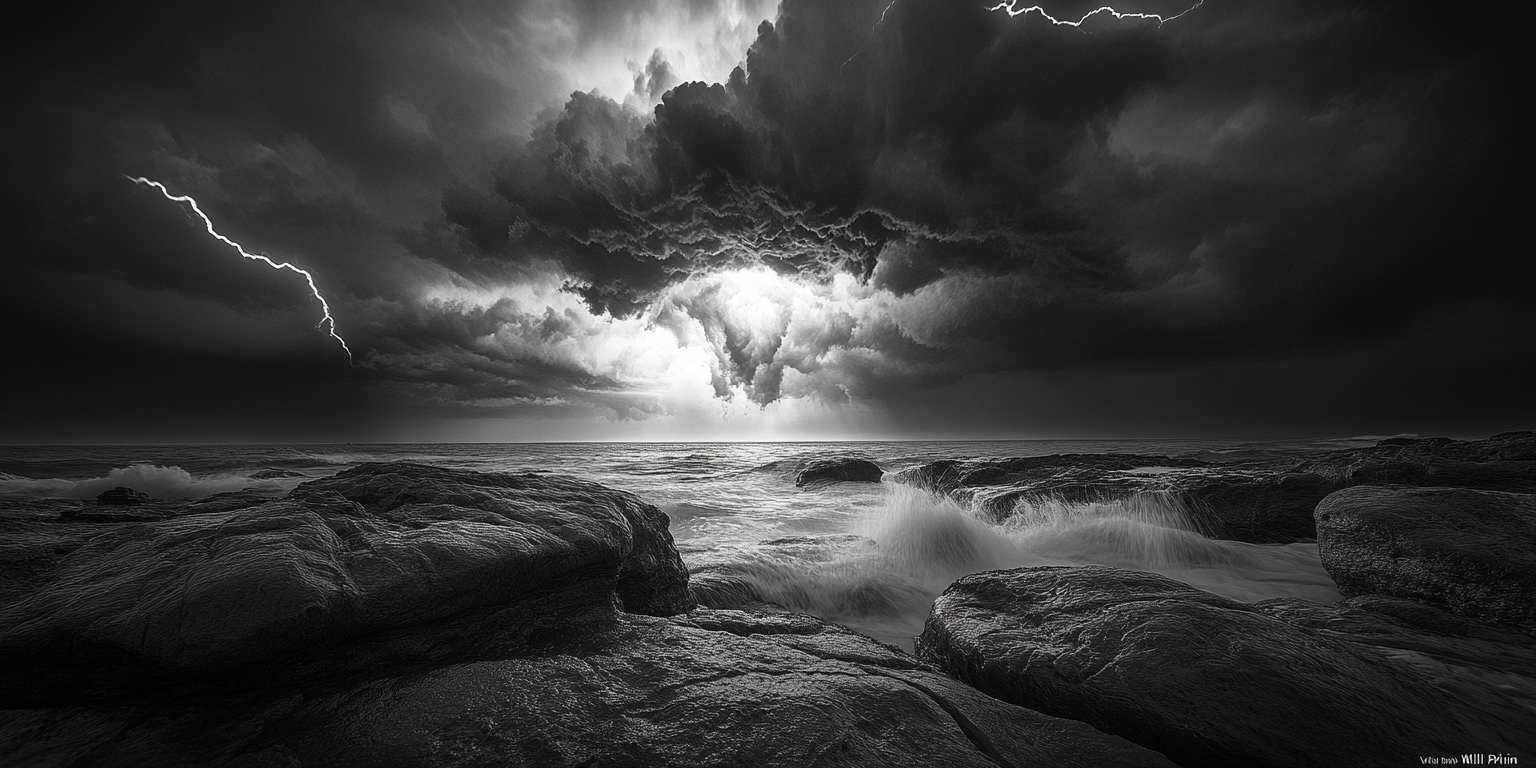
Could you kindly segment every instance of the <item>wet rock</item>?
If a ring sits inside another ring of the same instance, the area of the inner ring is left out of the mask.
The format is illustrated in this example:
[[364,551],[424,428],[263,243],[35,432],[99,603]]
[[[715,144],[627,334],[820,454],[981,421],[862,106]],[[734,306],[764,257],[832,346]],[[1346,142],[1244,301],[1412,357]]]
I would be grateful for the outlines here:
[[1411,599],[1442,607],[1454,613],[1512,627],[1536,635],[1536,496],[1457,488],[1381,487],[1355,487],[1329,495],[1316,509],[1320,554],[1327,569],[1345,595],[1377,594]]
[[1474,695],[1464,697],[1485,703],[1501,700],[1488,689],[1503,688],[1508,694],[1523,691],[1524,706],[1498,705],[1498,709],[1527,723],[1527,714],[1536,710],[1536,639],[1511,629],[1453,614],[1417,601],[1380,595],[1364,595],[1326,605],[1298,599],[1274,599],[1255,603],[1255,607],[1290,624],[1380,651],[1399,660],[1436,672],[1446,672],[1438,667],[1478,672],[1470,677],[1494,676],[1496,683],[1470,689]]
[[617,538],[602,545],[620,554],[618,594],[627,612],[670,616],[696,607],[687,589],[688,572],[674,546],[667,515],[635,496],[586,481],[565,477],[473,472],[406,463],[362,465],[329,478],[300,485],[289,496],[295,499],[323,498],[332,491],[381,518],[416,527],[444,521],[469,520],[545,528],[563,538],[577,528],[590,526],[596,521],[619,528]]
[[1003,703],[939,674],[901,653],[808,617],[703,610],[671,619],[627,615],[567,629],[525,654],[360,679],[340,691],[305,685],[202,697],[158,697],[98,707],[0,711],[0,751],[30,765],[60,764],[89,755],[99,765],[258,764],[321,766],[438,765],[583,766],[821,765],[866,766],[1022,766],[1077,763],[1107,766],[1171,766],[1163,756],[1085,726]]
[[813,483],[836,482],[880,482],[883,476],[883,470],[872,461],[849,457],[811,459],[797,474],[795,484],[799,488]]
[[975,506],[1000,521],[1010,517],[1021,504],[1048,500],[1080,503],[1110,501],[1142,495],[1158,495],[1168,504],[1187,511],[1193,528],[1207,536],[1259,543],[1283,543],[1317,538],[1313,509],[1329,493],[1359,485],[1407,484],[1432,487],[1463,487],[1536,494],[1536,434],[1518,431],[1475,442],[1438,439],[1390,439],[1370,448],[1337,451],[1309,456],[1214,463],[1200,459],[1130,454],[1072,454],[999,460],[940,461],[905,470],[894,476],[896,481],[921,487]]
[[[1435,683],[1427,672],[1389,643],[1353,642],[1315,627],[1332,619],[1314,614],[1307,620],[1291,600],[1264,608],[1219,597],[1161,576],[1099,566],[1027,568],[978,574],[958,580],[938,599],[918,643],[919,656],[993,696],[1049,714],[1078,719],[1158,751],[1184,766],[1416,765],[1420,756],[1459,754],[1470,749],[1528,754],[1536,747],[1530,729],[1503,727],[1529,718],[1536,685],[1518,672],[1492,670],[1488,679],[1462,675],[1460,692]],[[1351,620],[1378,627],[1380,636],[1426,636],[1429,630],[1379,616]],[[1443,636],[1427,643],[1454,644],[1457,639]],[[1510,653],[1527,653],[1516,643]],[[1485,703],[1468,708],[1479,695]]]
[[693,607],[684,570],[659,511],[628,494],[570,478],[465,472],[408,464],[367,464],[299,488],[283,499],[218,511],[203,511],[157,522],[121,525],[74,543],[65,555],[34,566],[16,600],[0,606],[0,689],[16,697],[48,695],[61,681],[115,676],[136,669],[186,676],[223,673],[287,654],[312,651],[388,630],[438,621],[467,612],[511,603],[538,587],[592,580],[609,602],[617,596],[627,611],[671,614]]
[[103,492],[96,497],[97,503],[101,505],[132,505],[145,503],[151,500],[149,494],[124,486],[119,486]]

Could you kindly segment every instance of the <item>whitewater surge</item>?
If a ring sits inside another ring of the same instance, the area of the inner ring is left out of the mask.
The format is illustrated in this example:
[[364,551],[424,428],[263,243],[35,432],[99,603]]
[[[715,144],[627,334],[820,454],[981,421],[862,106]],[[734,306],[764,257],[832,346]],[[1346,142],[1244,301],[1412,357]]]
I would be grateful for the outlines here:
[[59,478],[32,478],[0,472],[0,497],[92,499],[102,492],[118,486],[130,487],[158,499],[200,498],[219,493],[249,489],[279,493],[292,488],[304,478],[252,478],[248,472],[214,472],[196,476],[179,466],[164,466],[142,463],[111,469],[105,475],[81,479]]
[[1021,502],[1003,524],[993,524],[957,502],[908,486],[886,486],[884,503],[851,519],[846,532],[832,535],[784,538],[755,544],[722,547],[688,556],[696,595],[706,606],[731,607],[767,603],[832,620],[893,644],[911,648],[911,637],[919,633],[933,599],[957,578],[980,571],[1021,566],[1103,564],[1164,574],[1205,590],[1248,602],[1285,596],[1328,603],[1341,599],[1333,582],[1322,567],[1315,544],[1262,545],[1211,539],[1200,534],[1187,510],[1172,497],[1152,494],[1113,501],[1072,503],[1051,499]]

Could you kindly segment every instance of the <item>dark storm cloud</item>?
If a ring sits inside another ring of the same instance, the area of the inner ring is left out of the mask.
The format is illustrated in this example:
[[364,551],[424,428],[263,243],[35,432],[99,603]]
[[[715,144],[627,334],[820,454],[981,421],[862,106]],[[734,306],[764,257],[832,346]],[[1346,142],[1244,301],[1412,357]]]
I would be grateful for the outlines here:
[[897,300],[862,322],[863,336],[830,333],[808,354],[779,360],[780,338],[763,342],[725,333],[710,293],[696,291],[697,306],[669,305],[704,326],[725,370],[715,389],[740,383],[758,403],[777,399],[785,367],[813,376],[838,368],[839,390],[884,400],[919,382],[888,369],[929,371],[934,353],[944,358],[939,380],[981,371],[1043,371],[1079,366],[1163,365],[1330,354],[1396,337],[1445,307],[1481,301],[1529,306],[1530,263],[1509,257],[1511,223],[1529,199],[1503,193],[1522,161],[1506,159],[1512,135],[1503,112],[1508,34],[1473,17],[1427,16],[1400,4],[1210,3],[1170,24],[1095,21],[1079,31],[940,0],[839,3],[787,1],[775,23],[763,25],[742,69],[723,84],[679,84],[645,120],[596,95],[576,93],[503,168],[491,197],[447,198],[446,217],[466,230],[481,255],[557,261],[595,312],[623,315],[646,310],[670,286],[713,271],[755,262],[817,282],[836,272],[854,274]]
[[[764,405],[796,397],[911,412],[931,392],[1025,413],[1032,407],[1094,411],[1063,382],[1075,377],[1183,381],[1203,370],[1309,370],[1330,359],[1356,377],[1382,348],[1433,360],[1480,328],[1479,347],[1530,360],[1533,268],[1514,233],[1530,208],[1524,140],[1510,114],[1522,24],[1490,13],[1422,15],[1407,4],[1211,0],[1170,24],[1095,19],[1080,31],[948,0],[788,0],[746,47],[730,0],[298,4],[119,6],[34,22],[31,48],[9,51],[8,169],[0,199],[18,223],[7,249],[4,303],[18,369],[31,371],[29,436],[74,413],[104,369],[135,372],[125,389],[175,425],[226,421],[298,434],[319,423],[362,425],[389,411],[521,413],[520,407],[638,417],[668,410],[655,393],[703,349],[712,393]],[[313,269],[361,363],[352,368],[314,325],[319,310],[300,283],[211,245],[199,223],[120,174],[152,176],[198,198],[225,234]],[[666,36],[674,26],[741,68],[718,82],[683,82],[699,58]],[[1411,391],[1443,399],[1479,391],[1510,409],[1500,380],[1450,392],[1444,376]],[[978,375],[1054,393],[1030,407],[969,381]],[[935,423],[988,421],[984,413],[938,408]],[[1177,14],[1182,3],[1150,1],[1123,9]],[[731,277],[761,264],[783,280]],[[1062,17],[1093,9],[1080,3],[1047,7]],[[1454,326],[1447,317],[1500,318]]]
[[[230,392],[265,392],[272,401],[328,401],[332,421],[417,399],[395,390],[435,376],[447,390],[543,399],[561,388],[608,392],[612,382],[564,363],[487,357],[445,324],[474,318],[435,318],[415,305],[420,285],[457,281],[456,242],[442,243],[440,262],[411,255],[445,187],[481,187],[506,148],[521,142],[535,113],[561,101],[584,55],[597,55],[652,14],[680,12],[670,3],[468,1],[442,3],[262,3],[115,5],[84,12],[62,7],[31,15],[22,27],[27,38],[6,48],[8,162],[0,197],[16,227],[4,253],[6,325],[18,329],[12,370],[35,370],[37,402],[74,398],[48,396],[51,378],[92,381],[99,365],[122,367],[139,358],[138,389],[182,392],[189,412],[225,409],[227,423],[303,425],[305,408],[274,408],[247,419],[211,384],[231,377]],[[245,244],[310,268],[364,365],[351,369],[335,346],[312,328],[320,310],[296,276],[247,263],[211,240],[184,210],[123,177],[145,175],[199,199],[221,232]],[[35,432],[67,428],[73,401],[17,413]],[[178,350],[197,360],[201,389],[162,380],[172,368],[158,363]],[[469,279],[519,276],[493,264],[486,274],[465,268]],[[721,3],[694,2],[681,11],[707,18]],[[271,368],[264,387],[247,386],[252,366]],[[472,388],[457,379],[459,369],[485,374]],[[661,61],[649,75],[658,86],[670,75]],[[247,359],[291,348],[295,357]],[[194,424],[206,418],[180,419],[167,407],[164,419]],[[367,365],[376,356],[398,365]],[[86,432],[110,435],[107,425]]]

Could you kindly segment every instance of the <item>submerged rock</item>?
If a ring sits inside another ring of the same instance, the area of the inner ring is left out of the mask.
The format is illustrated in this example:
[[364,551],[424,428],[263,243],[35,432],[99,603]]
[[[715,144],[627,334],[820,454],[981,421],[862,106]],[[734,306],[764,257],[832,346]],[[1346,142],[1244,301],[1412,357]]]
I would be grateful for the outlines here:
[[1259,543],[1283,543],[1317,538],[1313,509],[1329,493],[1359,485],[1406,484],[1437,487],[1463,487],[1536,494],[1536,434],[1521,432],[1503,434],[1481,441],[1390,439],[1376,446],[1300,457],[1214,463],[1198,459],[1126,454],[1071,454],[998,460],[939,461],[899,472],[894,479],[969,503],[1000,521],[1012,516],[1020,505],[1039,501],[1096,502],[1119,500],[1141,495],[1154,495],[1187,512],[1195,531],[1213,537]]
[[124,486],[119,486],[100,493],[96,498],[97,503],[101,505],[133,505],[145,503],[151,500],[149,494]]
[[[918,643],[919,657],[999,698],[1049,714],[1078,719],[1158,751],[1184,766],[1415,765],[1423,755],[1459,754],[1469,749],[1530,754],[1536,743],[1529,728],[1536,681],[1519,671],[1487,670],[1487,680],[1464,674],[1457,686],[1440,686],[1392,643],[1351,642],[1315,627],[1332,619],[1313,614],[1310,620],[1297,620],[1298,604],[1330,609],[1301,601],[1271,601],[1272,610],[1219,597],[1161,576],[1100,566],[1027,568],[978,574],[958,580],[938,599]],[[1376,626],[1381,636],[1427,636],[1432,631],[1386,618],[1360,618],[1340,609],[1333,617]],[[1510,655],[1535,660],[1531,646],[1505,642]],[[1456,642],[1442,638],[1420,643],[1419,654],[1442,667],[1425,649]]]
[[1536,635],[1536,496],[1456,488],[1423,488],[1385,486],[1351,488],[1330,495],[1315,509],[1323,564],[1345,595],[1378,594],[1412,599],[1447,608],[1454,613],[1517,628]]
[[814,483],[831,482],[866,482],[879,483],[883,476],[883,470],[872,461],[849,457],[812,459],[797,473],[795,485],[801,487]]

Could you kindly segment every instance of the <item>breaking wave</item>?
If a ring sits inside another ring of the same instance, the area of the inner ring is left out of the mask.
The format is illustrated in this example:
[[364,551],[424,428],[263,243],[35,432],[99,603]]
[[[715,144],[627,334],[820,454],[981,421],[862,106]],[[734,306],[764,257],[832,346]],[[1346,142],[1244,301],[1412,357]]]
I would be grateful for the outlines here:
[[163,466],[145,463],[139,463],[112,469],[102,476],[80,479],[58,478],[32,478],[0,472],[0,497],[91,499],[104,491],[119,486],[127,486],[159,499],[198,498],[220,493],[250,488],[280,492],[290,489],[306,478],[302,476],[259,478],[246,473],[225,472],[196,475],[178,466]]
[[1004,524],[988,523],[957,502],[906,486],[889,487],[884,506],[857,519],[846,533],[782,539],[690,553],[694,595],[711,607],[761,607],[765,603],[839,622],[889,643],[911,648],[911,638],[920,632],[934,598],[955,579],[978,571],[1036,565],[1102,564],[1161,573],[1206,590],[1244,601],[1290,596],[1329,603],[1341,599],[1333,582],[1322,567],[1315,544],[1261,545],[1210,539],[1198,533],[1188,512],[1174,498],[1152,494],[1116,501],[1076,503],[1048,499],[1020,503]]

